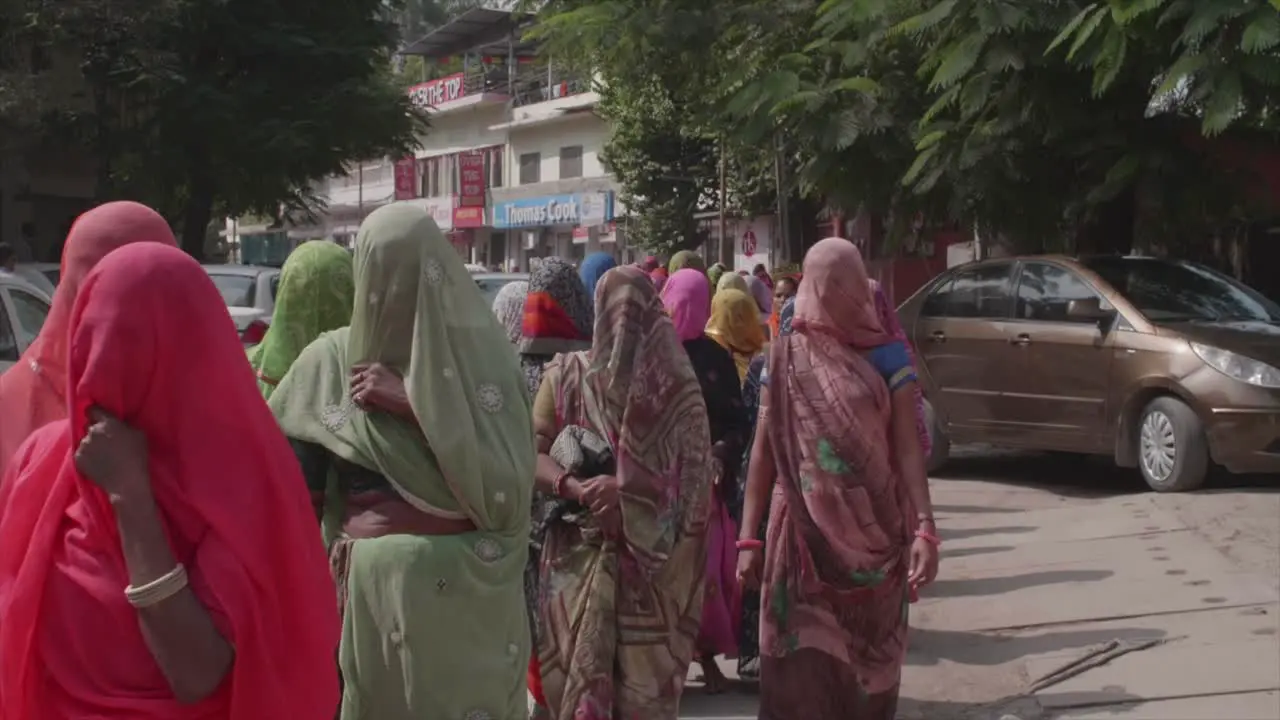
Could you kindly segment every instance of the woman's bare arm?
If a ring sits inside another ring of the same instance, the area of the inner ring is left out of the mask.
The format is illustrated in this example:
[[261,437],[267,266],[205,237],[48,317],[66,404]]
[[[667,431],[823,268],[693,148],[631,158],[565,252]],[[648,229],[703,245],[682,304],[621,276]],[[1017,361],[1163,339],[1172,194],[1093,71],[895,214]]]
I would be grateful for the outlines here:
[[[212,695],[222,683],[234,662],[234,648],[217,630],[208,611],[188,586],[175,595],[154,605],[137,610],[144,638],[177,700],[184,704],[194,704]],[[141,489],[124,496],[112,498],[130,585],[138,587],[159,579],[174,569],[178,563],[171,551],[148,481],[139,481],[128,486]]]
[[764,510],[768,505],[774,479],[776,474],[774,456],[768,430],[768,409],[766,401],[762,394],[754,441],[751,450],[745,489],[742,522],[739,535],[740,539],[759,540],[757,536],[758,529],[763,519]]
[[[563,468],[549,453],[558,431],[554,426],[553,418],[541,417],[535,411],[534,420],[538,456],[535,471],[535,489],[548,495],[556,495],[555,483],[565,472]],[[582,488],[579,480],[570,476],[563,481],[560,491],[567,499],[578,501],[580,497]]]
[[892,432],[893,444],[898,456],[898,469],[915,506],[918,517],[914,520],[932,519],[933,511],[926,469],[926,463],[919,435],[916,417],[916,382],[911,380],[892,392]]

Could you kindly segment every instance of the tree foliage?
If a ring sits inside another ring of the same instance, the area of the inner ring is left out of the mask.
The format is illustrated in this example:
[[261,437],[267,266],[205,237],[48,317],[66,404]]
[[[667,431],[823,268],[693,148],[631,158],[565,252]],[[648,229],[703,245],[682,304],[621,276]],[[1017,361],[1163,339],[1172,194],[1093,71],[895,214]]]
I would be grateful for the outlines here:
[[217,214],[259,213],[278,218],[282,211],[314,209],[311,181],[343,171],[347,162],[402,152],[414,143],[421,121],[391,74],[390,53],[395,44],[394,7],[381,0],[355,0],[319,4],[298,0],[96,0],[72,3],[55,0],[8,0],[3,28],[7,47],[38,48],[48,60],[11,68],[0,97],[14,96],[39,109],[34,118],[16,118],[88,146],[101,167],[99,192],[104,198],[129,197],[154,205],[179,225],[185,249],[200,257],[209,221]]
[[746,144],[737,132],[721,123],[724,114],[716,109],[727,99],[723,67],[733,59],[723,48],[735,42],[730,20],[720,4],[692,1],[553,0],[540,4],[540,24],[533,35],[544,44],[543,52],[556,62],[600,78],[601,101],[597,110],[614,130],[604,152],[605,162],[622,187],[622,197],[632,217],[627,236],[642,246],[661,254],[698,245],[705,240],[695,216],[720,210],[720,167],[723,155],[728,181],[723,205],[728,214],[751,216],[771,209],[775,192],[773,151],[770,145]]
[[[847,0],[609,0],[552,0],[543,7],[541,31],[556,57],[567,56],[599,71],[604,83],[630,91],[655,78],[671,91],[673,119],[641,127],[617,143],[636,155],[618,178],[639,191],[641,181],[629,174],[655,172],[643,161],[680,150],[657,139],[707,133],[755,158],[780,147],[803,195],[849,211],[864,209],[889,220],[890,235],[920,221],[976,226],[1025,250],[1122,249],[1128,245],[1140,207],[1163,209],[1163,230],[1191,238],[1252,215],[1248,176],[1223,166],[1212,157],[1219,141],[1258,136],[1263,144],[1278,145],[1277,90],[1280,86],[1280,15],[1276,0]],[[678,203],[660,204],[675,213]]]

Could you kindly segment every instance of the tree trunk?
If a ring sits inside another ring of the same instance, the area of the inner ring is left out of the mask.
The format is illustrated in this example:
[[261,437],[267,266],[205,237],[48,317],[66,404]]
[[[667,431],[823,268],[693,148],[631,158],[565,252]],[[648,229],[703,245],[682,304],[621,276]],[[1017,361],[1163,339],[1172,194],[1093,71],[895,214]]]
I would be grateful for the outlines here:
[[205,261],[206,238],[212,217],[215,191],[214,184],[205,173],[193,171],[190,175],[189,184],[189,197],[183,216],[182,229],[180,242],[183,250],[200,262]]

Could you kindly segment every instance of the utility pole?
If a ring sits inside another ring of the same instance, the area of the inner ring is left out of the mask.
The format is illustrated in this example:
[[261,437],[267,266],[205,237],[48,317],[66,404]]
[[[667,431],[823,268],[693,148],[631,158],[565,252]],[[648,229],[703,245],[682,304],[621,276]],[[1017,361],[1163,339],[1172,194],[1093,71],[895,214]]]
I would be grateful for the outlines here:
[[775,172],[776,198],[779,232],[778,242],[775,247],[783,249],[783,262],[774,264],[781,264],[800,259],[798,255],[794,253],[789,241],[790,229],[789,207],[784,189],[785,183],[783,150],[775,137]]
[[362,223],[364,218],[363,209],[363,162],[358,163],[358,191],[357,226]]
[[722,135],[719,144],[720,155],[719,160],[719,168],[720,172],[718,206],[719,213],[718,222],[718,232],[719,236],[718,253],[719,262],[733,271],[732,246],[729,242],[727,235],[727,161],[724,138]]

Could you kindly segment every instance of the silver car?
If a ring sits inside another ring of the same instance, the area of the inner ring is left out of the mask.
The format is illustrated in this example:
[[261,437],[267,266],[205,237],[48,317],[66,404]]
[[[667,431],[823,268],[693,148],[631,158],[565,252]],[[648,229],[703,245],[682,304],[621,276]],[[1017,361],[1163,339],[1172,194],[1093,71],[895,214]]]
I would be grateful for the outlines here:
[[270,324],[274,309],[274,302],[281,272],[279,268],[263,266],[224,264],[204,266],[224,300],[245,345],[253,345],[259,343]]
[[39,334],[48,316],[52,300],[51,295],[18,275],[0,272],[0,372],[6,370],[18,361],[22,355]]
[[60,279],[60,265],[56,263],[49,263],[40,262],[36,263],[21,263],[16,266],[15,273],[46,293],[52,296]]
[[491,307],[501,289],[509,283],[521,281],[528,281],[530,275],[523,273],[500,273],[484,272],[482,273],[473,273],[472,277],[484,295],[487,304]]

